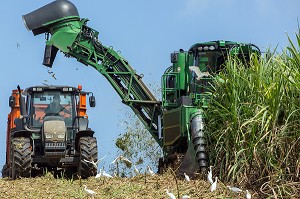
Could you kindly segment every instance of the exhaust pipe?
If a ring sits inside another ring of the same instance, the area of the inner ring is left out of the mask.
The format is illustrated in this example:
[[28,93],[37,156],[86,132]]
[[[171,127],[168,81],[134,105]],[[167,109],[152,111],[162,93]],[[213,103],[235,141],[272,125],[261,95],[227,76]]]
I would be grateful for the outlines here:
[[24,97],[22,96],[22,92],[19,85],[18,84],[17,89],[18,91],[20,96],[19,97],[20,110],[20,114],[23,118],[25,116],[26,118],[27,114],[25,103]]

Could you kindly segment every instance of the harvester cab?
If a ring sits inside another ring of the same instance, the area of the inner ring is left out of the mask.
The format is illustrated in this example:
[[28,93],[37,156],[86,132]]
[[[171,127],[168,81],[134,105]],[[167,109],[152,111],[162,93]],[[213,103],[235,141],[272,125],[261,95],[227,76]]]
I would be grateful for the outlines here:
[[[210,90],[209,89],[211,82],[223,68],[229,56],[236,57],[245,62],[249,62],[251,54],[256,53],[254,54],[260,55],[261,53],[258,47],[253,44],[249,44],[220,40],[218,41],[213,41],[193,44],[187,52],[181,49],[171,54],[171,60],[172,66],[167,68],[162,78],[162,86],[163,90],[162,95],[163,106],[167,109],[171,109],[178,106],[178,103],[185,102],[184,104],[191,104],[198,105],[202,107],[207,107],[207,94]],[[185,97],[189,95],[190,101]]]
[[[64,86],[36,86],[27,88],[23,92],[18,85],[18,90],[13,90],[9,100],[9,104],[11,111],[8,116],[6,162],[2,170],[3,177],[11,177],[14,179],[17,177],[26,177],[37,174],[43,169],[52,170],[57,171],[58,168],[63,168],[72,175],[76,172],[83,177],[87,177],[96,173],[95,169],[90,167],[84,160],[93,161],[97,161],[97,149],[96,138],[92,136],[95,134],[88,126],[88,121],[86,99],[87,95],[92,93],[82,91],[81,86],[76,87]],[[95,107],[95,98],[92,94],[89,98],[90,106]],[[92,149],[92,154],[86,151]]]

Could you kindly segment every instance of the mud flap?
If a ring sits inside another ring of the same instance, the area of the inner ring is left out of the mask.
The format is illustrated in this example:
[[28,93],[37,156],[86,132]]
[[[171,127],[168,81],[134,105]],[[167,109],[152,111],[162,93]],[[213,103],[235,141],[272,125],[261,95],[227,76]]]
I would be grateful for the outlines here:
[[185,155],[184,156],[182,160],[181,166],[179,168],[179,173],[181,174],[185,173],[190,176],[192,176],[199,170],[199,166],[197,162],[196,163],[195,152],[194,147],[192,142],[189,142],[188,148]]

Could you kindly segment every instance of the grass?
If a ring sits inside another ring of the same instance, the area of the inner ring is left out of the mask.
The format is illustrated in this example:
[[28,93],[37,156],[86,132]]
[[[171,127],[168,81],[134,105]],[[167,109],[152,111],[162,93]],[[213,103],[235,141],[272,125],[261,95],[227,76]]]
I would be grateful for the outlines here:
[[[96,179],[91,177],[91,178],[84,180],[75,179],[77,180],[60,178],[56,179],[49,173],[42,177],[18,179],[13,181],[8,179],[0,179],[0,198],[52,198],[58,198],[91,198],[84,190],[82,185],[87,185],[87,188],[93,190],[97,193],[95,198],[108,199],[139,199],[168,198],[164,190],[167,189],[175,195],[179,192],[180,197],[184,195],[188,195],[192,198],[245,198],[245,192],[238,194],[231,193],[222,182],[222,178],[218,183],[218,189],[214,192],[210,192],[210,184],[205,180],[197,179],[193,179],[189,182],[185,182],[183,177],[179,177],[175,180],[171,171],[168,171],[162,175],[148,176],[141,175],[130,178],[121,178],[117,177],[108,179],[104,178]],[[256,193],[250,190],[254,198],[258,198]]]
[[260,192],[261,197],[266,197],[271,196],[275,198],[292,198],[300,196],[299,178],[300,166],[300,52],[300,38],[297,34],[298,46],[291,42],[289,47],[281,54],[277,54],[267,58],[260,58],[253,55],[249,64],[245,65],[242,61],[232,57],[229,59],[219,77],[223,81],[217,81],[214,87],[212,100],[206,112],[208,124],[207,129],[209,143],[208,144],[211,164],[217,168],[218,175],[227,183],[233,183],[239,186],[250,187]]

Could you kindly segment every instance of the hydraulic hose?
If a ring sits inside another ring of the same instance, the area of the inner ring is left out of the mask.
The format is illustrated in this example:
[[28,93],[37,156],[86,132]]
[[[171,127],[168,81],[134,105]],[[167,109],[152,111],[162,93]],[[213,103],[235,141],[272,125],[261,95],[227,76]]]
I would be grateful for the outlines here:
[[190,125],[191,123],[191,136],[195,152],[195,157],[198,164],[201,172],[206,171],[206,170],[208,166],[208,161],[207,154],[205,150],[206,142],[205,144],[204,130],[204,126],[205,126],[204,122],[204,118],[202,112],[197,112],[197,113],[191,116]]

